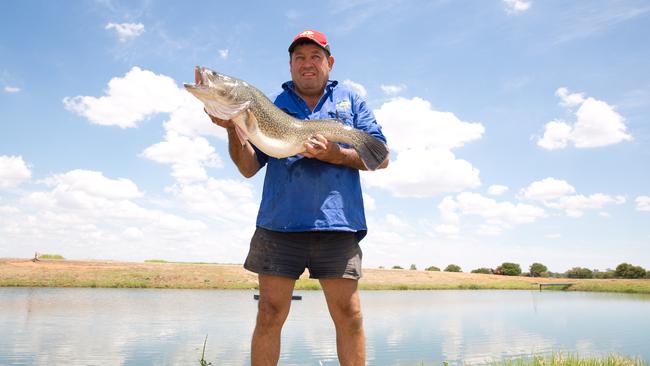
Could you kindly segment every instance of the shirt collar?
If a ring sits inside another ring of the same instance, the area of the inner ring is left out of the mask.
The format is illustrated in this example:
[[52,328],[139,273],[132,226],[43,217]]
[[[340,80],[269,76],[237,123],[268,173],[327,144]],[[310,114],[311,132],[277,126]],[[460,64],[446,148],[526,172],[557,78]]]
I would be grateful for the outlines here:
[[[293,81],[288,81],[284,83],[283,82],[282,87],[283,89],[295,93],[295,86]],[[338,81],[336,80],[328,80],[325,90],[325,94],[328,92],[337,85],[338,85]]]

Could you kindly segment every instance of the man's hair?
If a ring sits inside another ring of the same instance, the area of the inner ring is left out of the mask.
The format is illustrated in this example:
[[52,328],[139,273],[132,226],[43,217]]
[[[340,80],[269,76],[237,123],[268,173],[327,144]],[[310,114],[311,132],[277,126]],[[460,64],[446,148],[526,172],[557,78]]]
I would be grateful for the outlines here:
[[327,57],[331,56],[330,52],[326,49],[324,48],[314,41],[306,38],[305,38],[297,40],[293,45],[292,50],[293,51],[289,52],[290,56],[291,57],[296,47],[307,44],[312,44],[317,46],[324,51]]

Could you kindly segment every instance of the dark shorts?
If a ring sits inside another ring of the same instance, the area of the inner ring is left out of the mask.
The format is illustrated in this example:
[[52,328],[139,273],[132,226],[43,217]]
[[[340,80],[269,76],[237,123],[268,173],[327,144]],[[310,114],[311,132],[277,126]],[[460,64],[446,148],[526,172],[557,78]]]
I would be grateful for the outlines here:
[[249,252],[244,265],[247,270],[264,275],[276,275],[298,279],[305,269],[309,268],[310,278],[345,278],[358,280],[362,276],[361,265],[362,253],[355,232],[327,231],[293,232],[279,232],[257,227],[251,240]]

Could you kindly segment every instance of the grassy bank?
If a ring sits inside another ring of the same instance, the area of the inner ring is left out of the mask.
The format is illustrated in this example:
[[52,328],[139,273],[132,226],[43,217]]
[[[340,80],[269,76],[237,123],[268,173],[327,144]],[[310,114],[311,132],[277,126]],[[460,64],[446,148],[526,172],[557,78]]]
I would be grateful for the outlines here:
[[557,354],[546,356],[536,356],[524,358],[508,359],[489,364],[495,366],[647,366],[647,362],[638,358],[632,358],[613,354],[603,357],[582,357],[573,354],[557,353]]
[[[156,288],[257,289],[257,276],[243,269],[241,265],[200,263],[174,263],[162,261],[151,261],[143,263],[104,261],[42,260],[35,262],[25,259],[0,259],[0,286],[63,287]],[[572,283],[564,290],[571,291],[594,291],[605,292],[650,293],[650,280],[600,279],[566,279],[515,277],[481,274],[382,269],[364,269],[364,276],[358,285],[365,290],[421,290],[444,289],[518,289],[525,290],[538,289],[538,283]],[[320,289],[318,281],[309,279],[306,272],[296,284],[296,289]]]

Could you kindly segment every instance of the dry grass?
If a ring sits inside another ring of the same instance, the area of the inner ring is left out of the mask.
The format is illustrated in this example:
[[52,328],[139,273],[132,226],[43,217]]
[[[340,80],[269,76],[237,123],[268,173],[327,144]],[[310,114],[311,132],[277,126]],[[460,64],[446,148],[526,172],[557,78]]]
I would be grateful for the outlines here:
[[[256,274],[244,270],[241,265],[185,263],[144,263],[100,261],[48,260],[34,261],[23,259],[0,259],[0,286],[69,287],[115,287],[138,288],[182,288],[243,289],[258,288]],[[534,278],[465,273],[435,272],[416,270],[364,269],[364,276],[360,282],[360,288],[368,290],[463,289],[538,289],[538,282],[551,283],[573,283],[567,290],[586,291],[645,293],[650,293],[650,280],[596,279],[583,280],[575,279]],[[306,272],[296,284],[296,289],[320,289],[318,281],[309,279]]]

